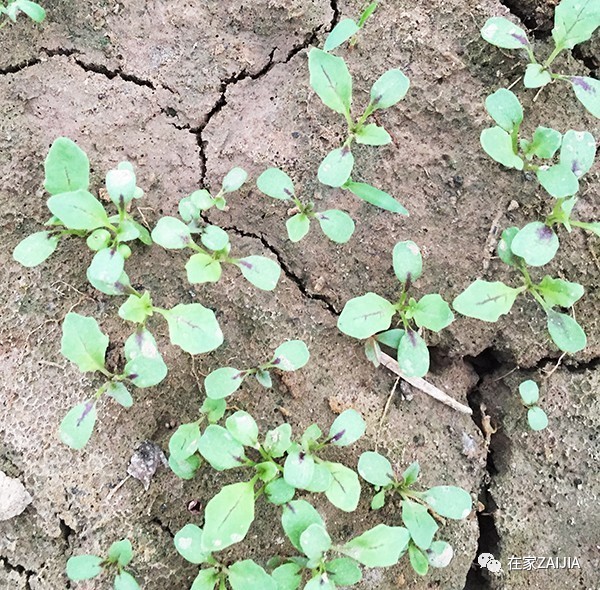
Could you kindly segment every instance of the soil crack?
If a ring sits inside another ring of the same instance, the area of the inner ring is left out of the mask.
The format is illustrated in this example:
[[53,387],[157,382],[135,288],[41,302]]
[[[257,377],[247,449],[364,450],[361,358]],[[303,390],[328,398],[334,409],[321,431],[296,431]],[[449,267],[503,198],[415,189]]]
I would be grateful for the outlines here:
[[0,556],[0,561],[4,567],[5,571],[9,572],[13,571],[26,578],[25,585],[25,590],[31,590],[30,578],[35,575],[38,575],[36,571],[26,569],[25,567],[19,564],[13,565],[5,556]]
[[51,58],[57,56],[66,56],[68,57],[79,53],[78,49],[66,49],[62,48],[52,49],[41,48],[41,51],[44,57],[40,56],[32,58],[21,63],[7,66],[6,68],[0,69],[0,75],[15,74],[20,72],[28,68],[43,62],[45,58]]

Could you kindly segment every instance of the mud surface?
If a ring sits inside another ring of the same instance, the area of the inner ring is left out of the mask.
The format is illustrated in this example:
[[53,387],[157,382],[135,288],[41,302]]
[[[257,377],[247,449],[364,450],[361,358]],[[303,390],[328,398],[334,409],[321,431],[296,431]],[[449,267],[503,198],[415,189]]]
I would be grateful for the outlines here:
[[[405,101],[379,116],[395,141],[389,147],[356,149],[356,177],[393,193],[411,213],[409,219],[381,211],[345,193],[316,184],[315,173],[322,156],[340,141],[344,124],[308,88],[307,49],[322,40],[341,15],[357,15],[361,3],[314,0],[193,1],[185,3],[47,1],[48,21],[38,28],[24,21],[3,30],[0,39],[0,228],[4,238],[0,258],[0,470],[21,480],[34,500],[22,515],[0,524],[0,589],[51,590],[68,587],[64,566],[71,554],[103,551],[115,539],[128,536],[135,544],[135,572],[147,589],[189,588],[197,570],[176,554],[171,537],[185,523],[200,521],[186,510],[191,499],[205,505],[220,485],[242,475],[204,470],[191,482],[183,482],[166,469],[159,470],[147,493],[135,479],[110,494],[125,477],[129,458],[142,441],[153,440],[165,448],[176,425],[194,420],[202,398],[201,377],[222,364],[253,365],[287,338],[302,338],[311,350],[311,364],[290,376],[278,377],[268,393],[249,382],[236,397],[236,405],[253,413],[264,431],[288,418],[296,432],[314,422],[326,428],[338,412],[350,406],[362,412],[369,424],[366,439],[338,455],[354,467],[360,453],[378,443],[400,468],[418,458],[425,484],[460,484],[481,502],[478,513],[443,528],[457,555],[450,566],[418,580],[405,558],[394,569],[366,571],[360,589],[598,589],[598,441],[600,434],[597,360],[600,356],[598,272],[600,241],[579,232],[561,233],[561,254],[543,271],[583,283],[587,294],[575,310],[588,335],[588,347],[552,371],[560,355],[546,336],[544,319],[534,304],[523,300],[497,325],[461,318],[441,334],[429,336],[434,361],[429,379],[474,409],[474,420],[413,391],[397,393],[381,432],[379,419],[396,379],[384,369],[373,369],[357,343],[336,330],[337,316],[347,300],[371,290],[393,298],[399,289],[391,268],[391,251],[397,240],[414,239],[424,251],[425,273],[415,286],[415,293],[439,292],[450,300],[476,278],[515,281],[491,251],[500,230],[538,218],[552,207],[535,180],[495,165],[479,148],[479,133],[488,122],[482,103],[488,94],[517,80],[523,69],[518,57],[483,43],[477,32],[490,15],[509,15],[509,2],[452,0],[382,2],[353,50],[341,50],[354,77],[356,109],[366,102],[370,85],[386,69],[399,66],[412,80]],[[133,163],[145,195],[142,212],[151,227],[162,214],[174,214],[180,198],[203,186],[215,188],[232,165],[243,166],[253,177],[272,164],[290,173],[299,191],[324,208],[335,206],[349,211],[357,222],[356,234],[346,246],[334,246],[316,232],[298,245],[285,240],[285,206],[261,195],[251,184],[230,199],[228,212],[210,212],[210,220],[229,230],[235,252],[276,257],[285,272],[273,293],[260,292],[228,269],[218,286],[193,287],[186,283],[183,254],[139,247],[127,268],[133,283],[152,291],[156,306],[198,301],[216,310],[226,341],[217,352],[194,359],[168,344],[165,325],[156,320],[151,326],[170,370],[162,385],[140,393],[129,411],[109,401],[102,403],[98,428],[84,452],[74,453],[59,443],[55,430],[66,411],[90,392],[95,384],[59,355],[60,323],[69,310],[96,317],[118,351],[131,330],[116,315],[121,299],[103,296],[87,285],[81,245],[71,240],[41,267],[25,270],[11,259],[12,248],[46,220],[42,162],[52,141],[62,134],[75,140],[91,158],[93,187],[102,187],[105,172],[125,158]],[[585,129],[600,137],[599,121],[587,116],[567,87],[555,86],[536,96],[517,82],[516,89],[525,107],[527,132],[544,123],[560,130]],[[291,551],[278,526],[278,510],[259,502],[257,522],[233,555],[251,557],[263,564],[270,555]],[[343,540],[381,522],[400,523],[395,508],[370,513],[366,487],[357,513],[348,515],[317,499],[333,539]],[[526,378],[538,379],[551,426],[544,433],[530,433],[515,389]],[[511,17],[535,28],[537,50],[548,53],[553,2],[522,2]],[[510,556],[579,557],[581,570],[507,571]],[[577,210],[581,219],[599,219],[597,164],[586,177]],[[589,75],[598,69],[598,39],[563,61],[569,72]],[[482,551],[501,559],[504,572],[496,577],[471,564]],[[465,455],[464,440],[470,436],[474,443]]]

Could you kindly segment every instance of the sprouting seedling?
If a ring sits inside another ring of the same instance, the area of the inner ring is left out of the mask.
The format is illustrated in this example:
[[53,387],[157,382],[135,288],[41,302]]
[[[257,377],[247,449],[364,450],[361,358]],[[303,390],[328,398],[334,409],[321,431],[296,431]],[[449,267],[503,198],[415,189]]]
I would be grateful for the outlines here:
[[548,425],[548,418],[544,410],[538,406],[539,396],[539,389],[537,384],[532,380],[526,380],[519,385],[519,392],[522,402],[528,410],[527,415],[528,424],[532,430],[537,431],[545,429]]
[[283,560],[279,558],[270,560],[277,565],[271,574],[281,589],[296,590],[301,587],[305,590],[334,590],[339,587],[352,586],[362,580],[362,572],[358,564],[371,568],[388,567],[395,565],[407,549],[410,536],[406,528],[380,524],[343,544],[334,544],[327,530],[326,524],[315,508],[305,500],[296,500],[284,505],[282,515],[282,525],[286,535],[293,546],[302,555]]
[[[379,344],[383,344],[397,350],[397,358],[400,369],[407,377],[422,377],[428,372],[430,361],[428,348],[418,329],[424,328],[437,332],[448,326],[454,318],[449,306],[438,293],[423,296],[419,301],[409,296],[410,286],[422,275],[422,257],[418,246],[412,241],[398,242],[393,251],[393,266],[396,276],[402,285],[402,292],[397,302],[393,303],[374,293],[368,293],[362,296],[349,300],[344,307],[338,321],[338,327],[343,333],[358,339],[366,339],[365,349],[368,358],[377,366],[380,351]],[[403,327],[389,329],[395,314],[400,316],[398,324]]]
[[232,367],[221,367],[208,374],[205,379],[204,386],[208,398],[215,399],[221,399],[230,395],[239,389],[246,378],[253,375],[261,386],[269,389],[272,385],[272,378],[269,370],[275,369],[283,371],[295,371],[305,366],[309,359],[309,352],[305,343],[300,340],[293,340],[282,343],[275,351],[271,360],[256,367],[242,370]]
[[553,129],[541,126],[536,129],[531,140],[519,139],[519,133],[523,119],[523,108],[515,94],[506,89],[500,89],[486,98],[486,110],[498,125],[481,131],[481,144],[486,153],[496,161],[509,168],[535,172],[540,183],[550,195],[558,199],[570,198],[580,190],[579,181],[593,166],[596,150],[596,143],[594,138],[589,132],[567,131],[564,135]]
[[391,137],[384,128],[374,123],[366,123],[370,116],[378,110],[387,109],[401,100],[407,93],[409,86],[409,79],[398,69],[392,69],[383,74],[372,86],[370,94],[370,102],[355,122],[351,115],[352,92],[352,78],[345,62],[341,57],[335,56],[313,47],[309,53],[310,84],[325,105],[345,117],[348,129],[346,139],[343,145],[329,153],[321,163],[318,170],[318,178],[321,183],[334,187],[341,187],[350,180],[354,164],[354,158],[351,148],[353,142],[374,146],[385,145],[391,143]]
[[346,243],[353,234],[355,227],[354,220],[346,213],[337,209],[332,209],[321,212],[314,211],[314,202],[303,203],[296,195],[292,180],[285,172],[276,168],[271,168],[264,171],[257,180],[258,189],[269,197],[285,201],[291,201],[295,204],[294,215],[287,220],[286,225],[289,239],[293,242],[299,242],[309,231],[311,219],[316,219],[325,235],[335,243]]
[[375,452],[369,451],[362,454],[359,459],[358,468],[360,476],[376,488],[376,492],[371,503],[372,509],[377,510],[382,508],[390,497],[397,495],[401,498],[402,520],[409,533],[408,550],[410,561],[413,568],[419,575],[426,575],[429,565],[436,567],[447,567],[453,556],[453,549],[446,541],[432,541],[439,528],[436,519],[441,520],[440,516],[456,520],[465,519],[472,511],[472,500],[470,494],[460,487],[443,485],[430,488],[423,492],[412,489],[419,476],[420,470],[418,462],[412,463],[401,476],[397,477],[388,459]]
[[[239,189],[246,177],[246,173],[239,168],[234,168],[225,178],[221,192],[213,199],[207,191],[203,190],[195,192],[180,201],[179,211],[183,221],[171,216],[162,217],[152,232],[152,239],[165,249],[190,249],[195,252],[186,263],[187,280],[192,284],[216,282],[221,278],[223,264],[231,264],[239,268],[246,279],[260,289],[270,291],[276,287],[282,270],[275,261],[263,256],[252,255],[242,258],[230,257],[231,246],[227,232],[218,226],[206,223],[202,217],[203,212],[214,205],[218,207],[224,205],[223,192],[227,193]],[[198,245],[193,238],[195,234],[200,234],[200,240],[204,248]]]
[[46,12],[44,8],[38,4],[29,0],[12,0],[5,6],[0,3],[0,14],[3,14],[11,20],[4,20],[0,25],[0,29],[7,25],[10,21],[15,22],[19,13],[21,12],[27,15],[32,20],[37,23],[41,23],[46,18]]
[[567,314],[558,311],[554,308],[570,308],[583,296],[584,290],[582,285],[546,275],[540,283],[535,283],[531,277],[528,266],[542,266],[553,258],[558,248],[558,238],[548,226],[540,222],[532,222],[520,230],[516,227],[510,227],[503,231],[497,250],[500,260],[520,272],[523,284],[518,287],[512,287],[499,281],[491,282],[478,279],[454,299],[453,308],[463,315],[489,322],[496,322],[500,316],[509,313],[518,295],[525,293],[530,294],[547,315],[547,326],[551,339],[562,352],[575,353],[585,348],[587,340],[584,331],[574,318]]
[[[205,507],[205,548],[211,551],[222,549],[241,540],[254,520],[254,500],[263,494],[270,503],[279,505],[292,501],[297,489],[317,493],[324,493],[331,503],[339,509],[350,512],[356,509],[361,494],[357,473],[340,463],[328,461],[320,456],[328,446],[341,447],[352,444],[364,434],[366,426],[360,414],[351,408],[336,417],[326,437],[316,424],[309,426],[297,441],[293,439],[291,426],[285,423],[269,431],[261,437],[255,420],[248,412],[238,411],[227,418],[223,427],[214,423],[225,412],[225,400],[209,400],[198,421],[180,426],[170,439],[169,446],[170,455],[169,463],[177,475],[189,480],[205,461],[217,472],[236,468],[253,469],[255,474],[249,481],[224,487]],[[239,499],[239,494],[243,495],[246,508],[238,510],[224,523],[222,516],[229,513]],[[200,427],[207,418],[210,423],[202,433]]]
[[331,51],[348,41],[351,48],[355,45],[357,40],[357,33],[363,28],[367,21],[377,8],[379,2],[370,2],[362,12],[357,23],[352,18],[345,18],[339,21],[329,34],[322,49],[327,52]]
[[491,44],[506,49],[524,49],[529,61],[524,75],[524,85],[528,88],[541,88],[557,80],[570,83],[577,98],[591,114],[600,118],[600,81],[590,77],[575,76],[556,73],[551,67],[558,55],[566,49],[571,49],[589,39],[600,24],[600,5],[597,0],[562,0],[556,8],[552,35],[555,46],[552,52],[545,61],[539,63],[525,31],[504,17],[493,17],[486,22],[481,31],[482,37]]
[[131,573],[125,569],[129,564],[133,557],[133,551],[131,543],[128,539],[123,539],[112,544],[109,549],[107,556],[103,558],[99,556],[90,554],[74,556],[67,561],[66,568],[66,573],[70,580],[75,581],[80,581],[92,579],[104,572],[114,575],[114,590],[139,590],[140,586]]
[[[86,154],[70,139],[61,136],[53,142],[45,162],[45,188],[51,195],[46,204],[53,215],[46,223],[48,230],[32,234],[18,244],[13,253],[15,260],[27,267],[34,267],[45,261],[55,250],[60,240],[68,236],[87,237],[86,243],[95,254],[87,271],[88,280],[96,288],[108,294],[122,292],[123,286],[130,283],[124,269],[125,260],[131,255],[131,248],[125,243],[138,239],[147,245],[152,243],[148,230],[131,216],[127,209],[131,202],[142,197],[144,192],[136,185],[136,177],[131,163],[121,162],[117,168],[108,172],[106,178],[106,188],[110,199],[117,209],[117,215],[109,216],[101,202],[88,191],[90,167]],[[116,292],[112,286],[120,285]]]

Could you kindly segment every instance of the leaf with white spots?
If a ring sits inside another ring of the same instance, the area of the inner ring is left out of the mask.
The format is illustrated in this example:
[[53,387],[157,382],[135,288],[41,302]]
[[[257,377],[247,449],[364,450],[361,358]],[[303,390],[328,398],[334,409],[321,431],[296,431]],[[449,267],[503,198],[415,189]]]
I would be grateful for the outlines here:
[[572,85],[573,90],[577,98],[590,113],[600,119],[600,80],[588,77],[574,76],[569,79]]
[[455,486],[436,486],[428,490],[423,494],[423,498],[435,512],[441,516],[457,520],[461,520],[467,517],[471,513],[472,507],[472,500],[470,494],[462,488]]
[[154,386],[161,382],[167,375],[168,369],[159,351],[155,340],[152,334],[144,327],[140,327],[137,331],[128,338],[124,348],[127,361],[124,371],[125,376],[133,382],[138,387],[142,388]]
[[215,469],[219,471],[230,469],[243,465],[246,460],[243,445],[233,437],[231,433],[223,427],[211,424],[207,427],[198,443],[198,449],[200,453],[210,464]]
[[202,539],[203,533],[201,528],[193,524],[187,524],[177,532],[174,538],[174,543],[177,550],[186,560],[194,564],[200,564],[205,562],[211,553],[206,551],[202,548]]

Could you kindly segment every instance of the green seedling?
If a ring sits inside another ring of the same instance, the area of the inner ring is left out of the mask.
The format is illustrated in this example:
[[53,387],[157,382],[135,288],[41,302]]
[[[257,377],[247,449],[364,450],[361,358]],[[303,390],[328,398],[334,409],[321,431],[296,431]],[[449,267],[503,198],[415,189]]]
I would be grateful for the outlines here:
[[362,580],[362,572],[359,564],[369,568],[388,567],[395,565],[408,548],[410,536],[407,528],[380,524],[343,544],[334,544],[320,515],[311,504],[304,500],[295,500],[283,506],[282,525],[286,535],[293,546],[301,555],[282,560],[278,558],[271,560],[271,565],[278,565],[272,572],[272,577],[277,581],[279,589],[296,590],[301,587],[305,590],[334,590],[339,587],[353,586]]
[[82,581],[95,578],[104,572],[114,575],[114,590],[139,590],[140,586],[131,573],[125,569],[133,559],[133,551],[131,543],[128,539],[123,539],[112,544],[105,558],[90,554],[74,556],[67,561],[66,570],[68,578],[72,581]]
[[515,227],[506,228],[503,233],[497,249],[498,255],[503,262],[520,272],[523,284],[518,287],[512,287],[499,281],[491,282],[478,279],[454,300],[453,305],[454,309],[463,315],[489,322],[496,322],[500,316],[509,313],[518,295],[528,293],[535,299],[547,316],[547,326],[551,339],[562,352],[575,353],[585,348],[587,340],[584,331],[574,318],[567,314],[559,312],[554,308],[570,308],[583,296],[584,290],[582,285],[546,275],[539,284],[532,281],[528,266],[541,266],[552,259],[558,248],[558,239],[550,227],[540,222],[535,222],[527,225],[521,230]]
[[359,457],[358,470],[361,477],[375,487],[376,492],[371,503],[372,509],[377,510],[382,508],[390,497],[399,496],[401,500],[402,520],[408,532],[407,544],[410,563],[417,574],[425,575],[430,565],[434,567],[447,567],[453,556],[453,549],[446,541],[433,541],[439,527],[435,519],[443,521],[441,517],[457,520],[464,520],[472,511],[472,500],[470,494],[462,488],[454,486],[436,486],[421,492],[411,489],[419,477],[420,469],[418,462],[412,463],[404,472],[401,477],[397,477],[388,459],[375,452],[367,451]]
[[[362,296],[349,300],[344,307],[338,321],[338,327],[343,333],[358,339],[366,339],[365,350],[368,357],[377,367],[379,363],[380,343],[396,350],[399,367],[407,377],[422,377],[428,372],[430,361],[428,347],[419,332],[423,328],[438,332],[449,325],[455,319],[449,306],[439,294],[427,294],[418,301],[409,295],[410,286],[422,275],[422,257],[418,246],[412,241],[398,242],[393,251],[393,266],[396,276],[402,285],[402,292],[397,302],[393,303],[374,293],[368,293]],[[400,315],[397,325],[402,327],[389,329],[396,314]]]
[[567,49],[572,50],[575,46],[588,40],[600,25],[600,3],[596,0],[562,0],[556,8],[552,35],[555,47],[546,60],[542,62],[538,61],[525,31],[504,17],[493,17],[487,21],[481,31],[482,37],[488,42],[500,48],[524,50],[529,60],[524,77],[524,85],[528,88],[540,88],[558,80],[569,83],[578,99],[589,112],[600,119],[600,81],[590,77],[567,75],[553,71],[552,65],[560,53]]
[[106,190],[117,211],[117,215],[109,216],[101,202],[88,191],[90,167],[86,154],[70,139],[61,136],[53,142],[45,162],[45,188],[51,195],[46,204],[53,215],[46,223],[48,230],[32,234],[18,244],[13,253],[13,258],[26,267],[34,267],[45,261],[55,250],[61,239],[72,235],[86,238],[87,245],[95,254],[87,271],[87,278],[93,286],[103,292],[112,294],[110,285],[125,285],[130,283],[124,268],[125,261],[131,254],[131,250],[127,243],[137,239],[148,245],[152,243],[149,232],[129,214],[128,209],[133,200],[143,197],[143,192],[136,184],[136,178],[131,163],[121,162],[116,169],[110,170],[106,177]]
[[283,371],[294,371],[303,367],[309,361],[309,352],[304,342],[297,340],[292,340],[284,343],[276,349],[271,360],[257,367],[243,370],[232,367],[221,367],[208,374],[204,381],[204,388],[209,399],[222,399],[232,394],[239,389],[246,378],[253,375],[261,386],[269,389],[272,385],[272,378],[269,370],[275,369]]
[[345,117],[347,124],[347,137],[343,145],[329,153],[321,163],[318,170],[318,178],[321,183],[333,187],[341,187],[350,181],[355,159],[350,148],[353,142],[373,146],[385,145],[391,143],[391,137],[384,128],[374,123],[367,123],[368,118],[378,110],[386,109],[396,104],[406,95],[409,87],[409,80],[399,69],[392,69],[383,74],[372,86],[370,94],[370,101],[364,111],[356,121],[352,118],[351,110],[352,96],[352,78],[344,59],[313,47],[309,53],[310,84],[325,105]]
[[[270,291],[276,287],[282,270],[276,262],[266,257],[254,255],[241,258],[230,257],[231,246],[228,234],[221,227],[204,222],[203,213],[213,206],[223,209],[226,205],[222,195],[239,189],[248,176],[241,168],[234,168],[225,178],[220,192],[213,198],[207,190],[199,190],[182,199],[179,204],[179,212],[182,220],[169,216],[161,218],[152,232],[152,239],[165,249],[191,249],[194,253],[185,264],[188,281],[193,284],[218,282],[221,277],[223,264],[231,264],[239,268],[243,276],[251,283],[260,289]],[[192,237],[199,234],[201,243],[206,249],[200,247]]]
[[548,425],[548,418],[544,410],[538,406],[539,396],[539,389],[537,384],[531,380],[526,380],[519,385],[519,393],[524,406],[528,409],[527,416],[528,423],[531,429],[535,431],[539,431],[545,429]]
[[19,13],[21,12],[27,15],[32,20],[37,23],[41,23],[46,18],[46,12],[44,8],[38,4],[29,0],[13,0],[6,5],[0,4],[0,14],[6,15],[9,20],[4,20],[0,25],[0,29],[7,25],[10,21],[15,22]]
[[523,118],[523,109],[516,95],[507,89],[500,89],[486,99],[486,110],[498,125],[484,130],[481,134],[481,144],[486,153],[496,161],[507,167],[519,170],[535,172],[540,183],[550,195],[558,199],[571,197],[579,191],[579,181],[593,166],[596,150],[595,138],[588,132],[567,131],[564,135],[554,129],[538,126],[531,140],[518,138]]
[[289,239],[293,242],[298,242],[309,232],[311,219],[316,219],[325,235],[332,241],[338,243],[346,243],[351,237],[355,228],[354,222],[348,214],[338,209],[332,209],[321,212],[314,211],[314,202],[304,203],[296,196],[292,180],[285,172],[276,168],[270,168],[263,172],[257,180],[258,189],[268,196],[276,199],[294,202],[293,215],[285,222]]
[[348,41],[351,48],[357,43],[357,33],[363,28],[367,21],[377,8],[379,2],[372,2],[365,7],[357,22],[350,18],[344,18],[332,29],[327,38],[324,45],[323,50],[327,52],[331,51]]
[[[352,444],[364,434],[366,425],[359,413],[350,409],[337,416],[326,437],[316,424],[309,426],[297,441],[293,440],[291,425],[284,423],[260,438],[258,427],[253,417],[245,411],[237,411],[226,419],[224,427],[215,424],[225,413],[225,400],[206,400],[199,421],[180,426],[170,439],[169,446],[170,456],[169,463],[176,474],[184,479],[191,479],[204,461],[217,471],[241,468],[254,470],[254,476],[248,481],[224,487],[206,506],[204,525],[205,548],[210,551],[219,550],[239,541],[245,536],[254,518],[254,500],[263,494],[272,504],[280,505],[292,501],[297,489],[324,494],[334,506],[349,513],[356,509],[360,495],[360,485],[356,473],[344,465],[320,458],[321,452],[329,446],[340,447]],[[202,433],[200,427],[206,419],[210,422]]]

